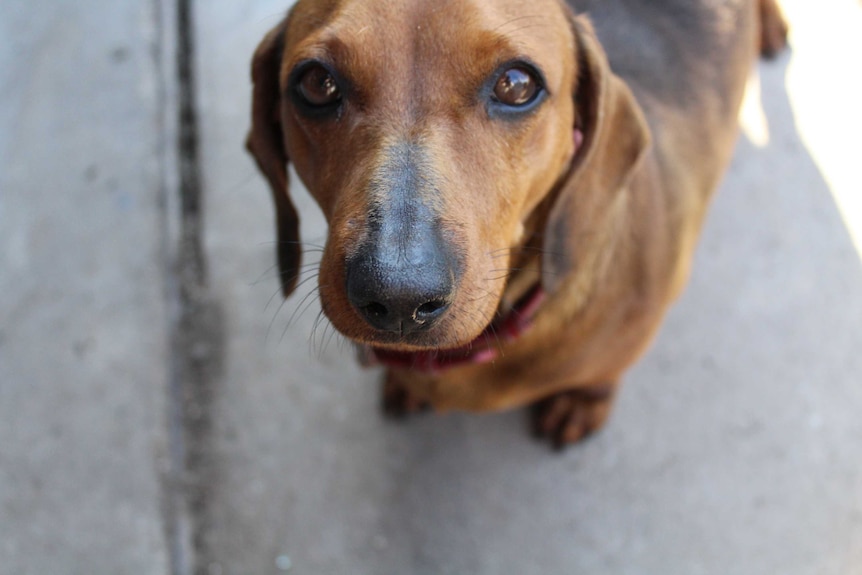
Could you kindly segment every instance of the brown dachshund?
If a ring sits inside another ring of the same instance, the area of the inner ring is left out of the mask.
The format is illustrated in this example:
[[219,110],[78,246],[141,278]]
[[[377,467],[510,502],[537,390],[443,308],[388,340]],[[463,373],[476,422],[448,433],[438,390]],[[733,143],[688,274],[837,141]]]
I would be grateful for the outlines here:
[[329,230],[318,277],[322,308],[336,329],[360,346],[366,359],[387,367],[383,403],[391,414],[423,408],[484,411],[536,403],[536,431],[558,445],[574,442],[599,428],[606,420],[622,374],[647,349],[668,307],[684,287],[707,204],[730,158],[737,132],[737,115],[754,52],[774,53],[784,45],[786,29],[773,0],[529,0],[299,0],[286,19],[265,37],[253,58],[253,124],[247,145],[271,185],[276,209],[279,272],[285,297],[295,288],[301,258],[297,213],[289,198],[286,165],[289,159],[328,220]]

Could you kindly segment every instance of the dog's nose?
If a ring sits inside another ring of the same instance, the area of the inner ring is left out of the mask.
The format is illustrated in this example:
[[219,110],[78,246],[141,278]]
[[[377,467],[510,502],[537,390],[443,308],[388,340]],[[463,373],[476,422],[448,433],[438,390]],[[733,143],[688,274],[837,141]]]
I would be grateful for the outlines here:
[[455,274],[444,258],[435,253],[423,253],[422,257],[391,262],[377,254],[365,252],[350,260],[347,266],[347,293],[350,303],[370,325],[379,330],[397,333],[403,335],[422,329],[427,329],[443,316],[449,307],[455,286]]

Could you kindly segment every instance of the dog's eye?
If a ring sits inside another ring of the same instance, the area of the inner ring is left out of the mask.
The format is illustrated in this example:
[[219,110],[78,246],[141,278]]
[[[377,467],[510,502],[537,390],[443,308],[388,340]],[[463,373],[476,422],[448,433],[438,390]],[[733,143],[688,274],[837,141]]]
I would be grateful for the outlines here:
[[308,106],[316,108],[322,108],[332,106],[341,100],[341,92],[335,79],[330,72],[320,65],[314,65],[303,72],[297,84],[297,92]]
[[540,85],[532,73],[524,67],[517,66],[505,70],[499,77],[494,88],[493,97],[496,101],[508,106],[517,107],[525,106],[535,100],[540,91]]

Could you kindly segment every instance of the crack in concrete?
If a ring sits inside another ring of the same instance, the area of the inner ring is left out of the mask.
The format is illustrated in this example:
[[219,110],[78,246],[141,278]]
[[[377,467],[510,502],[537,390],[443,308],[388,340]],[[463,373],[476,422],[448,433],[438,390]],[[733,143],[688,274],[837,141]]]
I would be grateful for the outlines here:
[[[209,291],[205,251],[203,247],[203,190],[199,152],[199,129],[195,93],[193,0],[153,0],[161,35],[157,58],[164,84],[161,95],[162,119],[166,139],[163,157],[163,194],[166,204],[174,204],[174,210],[167,206],[164,213],[166,244],[166,261],[171,261],[171,248],[176,248],[167,277],[166,295],[171,312],[170,363],[168,398],[169,468],[163,475],[164,500],[162,505],[165,535],[169,549],[172,575],[207,575],[212,554],[209,541],[211,502],[218,484],[219,470],[212,446],[213,421],[212,410],[223,368],[224,333],[221,309]],[[176,229],[172,229],[173,219],[178,220]]]

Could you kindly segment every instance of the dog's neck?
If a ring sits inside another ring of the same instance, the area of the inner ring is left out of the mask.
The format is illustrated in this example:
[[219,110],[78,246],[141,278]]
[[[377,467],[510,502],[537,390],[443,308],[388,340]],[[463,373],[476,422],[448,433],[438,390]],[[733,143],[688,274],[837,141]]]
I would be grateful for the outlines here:
[[558,193],[556,188],[532,211],[523,223],[524,228],[523,239],[521,243],[510,250],[511,255],[509,263],[510,274],[505,285],[497,315],[506,313],[529,292],[542,282],[543,236],[542,232],[545,228],[548,216]]

